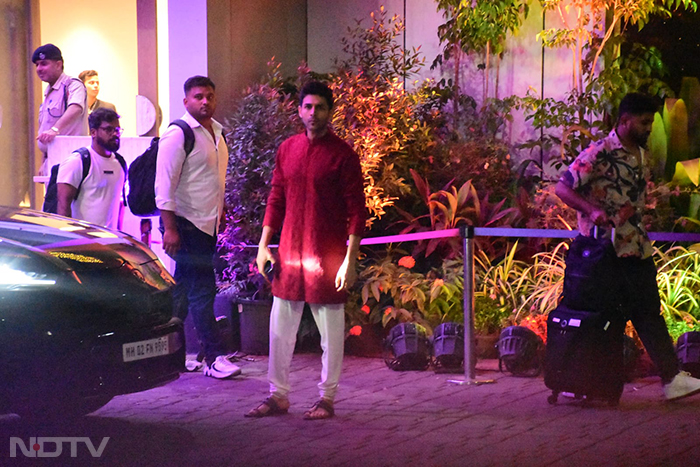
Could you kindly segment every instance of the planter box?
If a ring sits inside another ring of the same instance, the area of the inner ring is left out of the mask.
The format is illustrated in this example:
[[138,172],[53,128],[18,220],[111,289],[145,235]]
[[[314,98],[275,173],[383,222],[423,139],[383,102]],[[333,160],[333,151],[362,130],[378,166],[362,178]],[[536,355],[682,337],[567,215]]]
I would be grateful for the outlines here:
[[370,324],[362,325],[360,335],[349,335],[345,340],[345,354],[354,356],[367,357],[381,357],[383,354],[383,340],[389,332],[380,324]]
[[476,353],[478,359],[496,359],[500,356],[496,345],[499,339],[500,333],[494,333],[496,334],[477,335],[475,336],[476,344]]
[[214,314],[217,320],[217,325],[225,348],[227,352],[232,353],[241,350],[241,344],[239,315],[232,296],[220,294],[216,296],[214,304]]
[[240,335],[241,351],[249,354],[264,355],[269,355],[269,333],[270,321],[271,301],[259,300],[261,301],[241,301],[237,304],[240,327]]
[[[263,355],[269,355],[269,338],[270,316],[272,302],[265,300],[241,300],[229,295],[233,311],[231,321],[236,323],[234,340],[238,339],[238,345],[236,349],[248,354]],[[320,352],[320,337],[313,317],[307,304],[304,310],[297,336],[294,352]]]

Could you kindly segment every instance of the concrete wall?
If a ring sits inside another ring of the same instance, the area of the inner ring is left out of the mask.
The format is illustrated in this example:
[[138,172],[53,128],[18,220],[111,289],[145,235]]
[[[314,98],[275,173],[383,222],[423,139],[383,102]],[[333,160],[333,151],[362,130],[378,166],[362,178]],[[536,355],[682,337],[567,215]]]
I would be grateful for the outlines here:
[[39,88],[31,86],[33,69],[29,60],[34,45],[31,40],[32,32],[39,32],[32,19],[38,9],[38,2],[19,0],[0,0],[0,82],[4,83],[0,88],[0,168],[0,204],[16,206],[20,204],[30,205],[34,195],[34,187],[31,181],[31,176],[34,163],[34,125],[36,118],[34,92],[39,92]]
[[[404,4],[403,0],[361,0],[345,1],[307,0],[308,20],[308,64],[312,70],[321,73],[326,73],[332,71],[334,58],[343,58],[342,46],[340,39],[347,34],[349,27],[355,27],[357,19],[362,20],[362,25],[368,28],[371,24],[370,13],[379,9],[383,4],[390,18],[395,12],[403,16]],[[410,3],[422,3],[418,0]],[[424,3],[433,3],[432,0]]]
[[[348,27],[355,26],[360,18],[362,26],[367,27],[371,24],[370,13],[384,5],[389,17],[396,13],[405,18],[405,38],[400,38],[408,49],[419,47],[426,60],[418,79],[454,77],[452,64],[430,71],[430,65],[438,54],[442,52],[437,33],[437,27],[445,21],[433,0],[356,0],[349,2],[332,2],[325,0],[308,0],[308,31],[309,65],[312,70],[323,73],[332,71],[334,58],[343,56],[341,38],[347,35]],[[511,95],[524,96],[529,90],[547,97],[561,97],[571,87],[570,51],[545,49],[544,58],[544,81],[542,70],[542,46],[535,38],[542,29],[542,10],[537,2],[532,2],[529,17],[521,28],[518,35],[507,39],[507,50],[499,66],[498,79],[498,97],[505,97]],[[483,61],[482,57],[464,58],[460,70],[460,87],[466,93],[480,101],[484,90],[484,72],[477,66]],[[524,138],[528,130],[521,115],[517,116],[510,135],[516,140]],[[495,97],[496,63],[492,56],[491,71],[488,78],[489,96]],[[560,26],[560,20],[555,14],[547,13],[547,27]],[[410,79],[406,87],[410,89],[414,84]]]
[[286,76],[294,75],[299,64],[307,58],[307,19],[306,0],[257,0],[253,2],[246,0],[209,0],[207,4],[208,14],[208,57],[209,75],[217,85],[217,93],[219,104],[218,117],[222,118],[231,108],[232,101],[249,85],[258,81],[267,71],[267,63],[273,56],[282,66],[282,73]]
[[[419,48],[427,61],[420,78],[440,78],[443,74],[449,77],[452,71],[448,68],[432,71],[428,68],[436,56],[442,51],[437,34],[437,27],[445,21],[433,0],[357,0],[350,2],[331,2],[324,0],[308,0],[308,30],[309,66],[315,71],[322,73],[332,71],[334,58],[343,56],[341,38],[347,34],[348,28],[356,26],[358,18],[363,26],[368,27],[371,23],[370,13],[384,5],[389,17],[396,13],[405,18],[405,48]],[[542,46],[534,37],[542,30],[542,11],[540,6],[534,1],[528,18],[517,36],[508,38],[507,51],[500,66],[499,97],[515,94],[524,95],[530,87],[541,92]],[[560,95],[568,89],[571,81],[568,66],[562,66],[562,61],[568,62],[569,52],[565,50],[545,50],[545,87],[554,95]],[[476,67],[481,58],[465,60],[461,85],[471,96],[480,97],[483,91],[483,72]],[[547,14],[548,28],[560,24],[557,15]],[[491,92],[495,82],[495,67],[490,78]]]

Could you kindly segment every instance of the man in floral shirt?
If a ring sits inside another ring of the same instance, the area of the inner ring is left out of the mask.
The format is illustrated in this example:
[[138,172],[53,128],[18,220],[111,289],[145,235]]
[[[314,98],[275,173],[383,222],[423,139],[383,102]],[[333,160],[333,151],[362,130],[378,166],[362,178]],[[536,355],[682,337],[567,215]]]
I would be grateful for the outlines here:
[[682,398],[700,392],[700,379],[692,378],[688,372],[679,372],[677,357],[663,317],[660,313],[660,301],[651,245],[642,221],[642,211],[645,205],[646,183],[650,176],[644,148],[650,133],[657,105],[651,97],[635,92],[624,97],[620,104],[618,121],[614,130],[605,138],[592,144],[579,155],[560,179],[556,187],[556,193],[564,202],[578,211],[579,230],[585,235],[591,235],[593,226],[615,226],[613,243],[617,254],[616,270],[620,279],[620,301],[626,316],[630,318],[655,365],[659,369],[666,398],[670,400]]

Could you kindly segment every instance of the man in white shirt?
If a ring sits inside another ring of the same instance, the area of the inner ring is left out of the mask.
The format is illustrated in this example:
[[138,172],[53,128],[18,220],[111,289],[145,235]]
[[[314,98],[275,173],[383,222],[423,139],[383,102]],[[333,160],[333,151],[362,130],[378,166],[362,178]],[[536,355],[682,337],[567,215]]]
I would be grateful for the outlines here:
[[[78,78],[72,78],[64,73],[64,63],[60,49],[52,44],[46,44],[37,48],[32,55],[32,61],[35,65],[37,75],[40,79],[48,84],[44,93],[44,99],[39,112],[39,128],[37,138],[39,148],[46,159],[47,147],[58,135],[84,136],[88,134],[87,116],[88,116],[86,87]],[[46,171],[44,166],[41,171]]]
[[212,118],[216,105],[215,85],[208,77],[194,76],[186,81],[184,87],[186,112],[182,118],[193,130],[195,141],[192,151],[187,155],[184,148],[185,137],[182,128],[172,124],[161,137],[159,144],[155,185],[156,205],[160,211],[163,234],[163,247],[166,253],[176,260],[175,280],[176,284],[173,292],[174,315],[184,321],[188,313],[192,313],[193,322],[204,349],[205,360],[204,375],[220,379],[238,375],[242,370],[227,359],[221,339],[216,329],[213,308],[216,291],[213,257],[216,252],[216,241],[219,224],[223,211],[225,180],[228,158],[228,152],[221,125]]
[[92,139],[91,147],[86,148],[89,152],[89,171],[83,180],[83,158],[79,152],[74,152],[60,164],[57,177],[57,186],[58,214],[83,220],[117,230],[121,205],[120,200],[126,176],[123,159],[116,152],[120,146],[121,129],[118,114],[111,110],[102,108],[92,113],[89,118],[90,132]]

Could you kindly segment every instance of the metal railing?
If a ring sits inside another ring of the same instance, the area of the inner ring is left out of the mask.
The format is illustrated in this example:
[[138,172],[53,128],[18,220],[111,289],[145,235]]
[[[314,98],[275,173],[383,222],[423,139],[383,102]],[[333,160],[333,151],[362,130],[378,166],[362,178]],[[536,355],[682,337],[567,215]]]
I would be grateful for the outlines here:
[[[475,282],[474,271],[474,237],[539,238],[558,238],[563,239],[576,237],[580,232],[575,230],[499,228],[463,226],[460,228],[389,236],[364,238],[360,245],[372,245],[432,239],[461,237],[463,241],[464,269],[464,286],[463,299],[464,321],[464,359],[465,377],[464,381],[450,380],[460,384],[478,384],[491,381],[477,381],[476,376],[476,337],[474,327],[474,314],[475,310],[474,295]],[[692,233],[650,232],[648,237],[653,241],[676,242],[700,242],[700,234]]]

